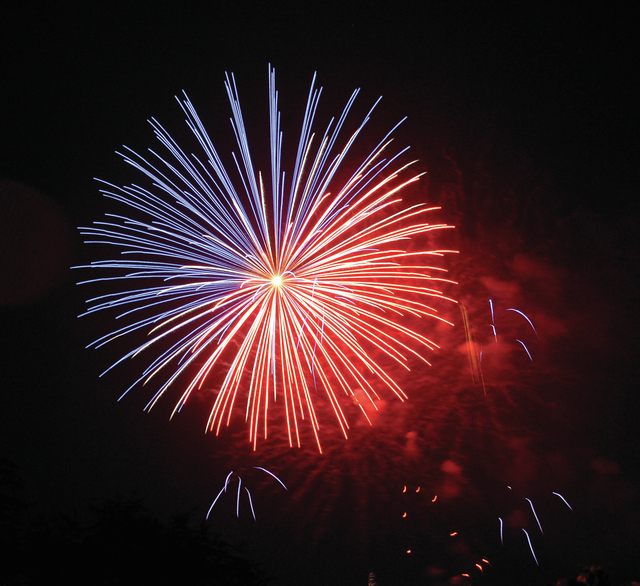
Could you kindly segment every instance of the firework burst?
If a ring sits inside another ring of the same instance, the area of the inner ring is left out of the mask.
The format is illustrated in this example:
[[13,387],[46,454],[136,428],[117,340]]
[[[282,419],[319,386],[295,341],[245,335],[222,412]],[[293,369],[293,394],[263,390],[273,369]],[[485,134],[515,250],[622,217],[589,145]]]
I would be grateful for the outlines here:
[[[434,209],[422,204],[402,208],[398,192],[419,179],[400,158],[407,149],[388,155],[392,129],[364,159],[359,161],[345,183],[337,179],[345,158],[370,118],[371,110],[338,149],[345,121],[358,92],[354,91],[339,118],[330,122],[319,141],[312,128],[321,92],[312,81],[292,174],[288,178],[281,167],[282,139],[274,70],[269,68],[270,144],[271,163],[270,186],[254,171],[234,76],[226,77],[225,87],[232,107],[231,122],[240,154],[233,153],[237,178],[233,182],[187,95],[177,98],[204,155],[186,154],[154,118],[150,122],[166,153],[161,155],[151,150],[147,159],[125,147],[122,158],[145,176],[151,187],[103,185],[102,194],[127,206],[133,215],[108,215],[107,220],[81,230],[87,242],[112,245],[122,250],[120,258],[93,262],[88,267],[105,271],[105,276],[84,282],[116,280],[125,286],[118,292],[91,299],[87,313],[116,308],[126,325],[92,343],[96,347],[141,330],[149,337],[109,368],[152,348],[156,354],[142,374],[124,394],[138,384],[160,378],[160,385],[146,407],[151,408],[172,387],[182,387],[173,414],[216,372],[224,371],[206,427],[218,433],[223,423],[229,424],[234,408],[242,404],[254,450],[260,434],[266,438],[270,411],[277,402],[284,410],[289,446],[300,445],[302,420],[308,421],[320,450],[317,399],[326,397],[345,438],[349,427],[342,404],[346,400],[357,404],[365,417],[379,399],[378,390],[385,388],[404,400],[406,395],[378,360],[383,356],[407,369],[412,355],[426,362],[423,352],[438,346],[414,327],[407,327],[405,317],[445,320],[425,302],[430,298],[445,298],[437,286],[446,280],[442,268],[427,266],[425,258],[442,256],[445,250],[408,250],[406,243],[412,237],[451,226],[427,223],[425,215]],[[128,286],[136,281],[144,283],[140,288]]]

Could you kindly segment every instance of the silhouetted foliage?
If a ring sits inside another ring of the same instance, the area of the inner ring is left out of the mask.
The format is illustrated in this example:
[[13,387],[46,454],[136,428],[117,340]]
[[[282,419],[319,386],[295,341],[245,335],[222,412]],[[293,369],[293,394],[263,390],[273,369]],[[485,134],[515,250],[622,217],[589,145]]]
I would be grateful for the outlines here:
[[18,475],[16,465],[5,459],[0,459],[0,584],[8,583],[19,571],[17,561],[19,554],[20,543],[25,533],[27,504],[19,498],[19,493],[22,488],[22,483]]
[[[601,566],[592,565],[588,566],[585,566],[576,577],[566,578],[558,580],[555,582],[554,586],[612,586],[608,573]],[[640,586],[640,582],[635,581],[620,585],[623,586]]]
[[243,558],[240,553],[213,536],[204,523],[193,523],[189,515],[178,515],[170,523],[163,523],[152,515],[139,500],[110,499],[94,510],[91,520],[83,521],[78,516],[61,518],[54,521],[42,519],[29,530],[21,541],[12,573],[6,575],[3,584],[12,585],[24,584],[33,585],[59,583],[69,585],[110,586],[135,584],[213,586],[246,586],[267,584],[268,579],[253,563]]

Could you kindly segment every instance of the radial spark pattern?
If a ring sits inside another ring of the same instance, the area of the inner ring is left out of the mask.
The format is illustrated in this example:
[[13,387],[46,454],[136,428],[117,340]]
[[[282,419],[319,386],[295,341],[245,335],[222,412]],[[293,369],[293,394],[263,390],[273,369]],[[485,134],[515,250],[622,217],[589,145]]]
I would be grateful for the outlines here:
[[[232,124],[240,155],[233,154],[237,178],[232,180],[186,93],[178,100],[204,155],[186,154],[156,120],[150,120],[156,136],[167,152],[145,158],[126,148],[122,158],[145,175],[150,187],[120,187],[104,182],[103,194],[129,207],[132,215],[108,215],[108,219],[81,230],[87,242],[112,245],[121,249],[120,259],[93,262],[89,267],[106,271],[105,277],[83,281],[120,280],[122,291],[91,299],[88,313],[117,307],[128,324],[92,343],[97,348],[123,335],[143,330],[149,337],[112,366],[147,350],[156,352],[143,374],[129,389],[152,378],[161,381],[147,407],[151,408],[171,386],[182,390],[174,414],[208,381],[221,379],[207,426],[218,433],[223,423],[229,424],[234,408],[243,407],[254,449],[259,435],[267,436],[269,412],[275,404],[285,412],[289,445],[300,445],[302,419],[309,422],[320,450],[317,402],[326,397],[345,436],[349,425],[343,408],[345,400],[358,404],[364,415],[374,407],[380,389],[388,389],[404,400],[405,394],[379,361],[385,356],[408,370],[408,359],[437,346],[404,320],[427,316],[446,321],[425,303],[428,298],[443,297],[436,284],[445,281],[442,268],[426,266],[427,257],[442,256],[445,250],[408,250],[405,242],[417,235],[450,226],[428,223],[424,216],[433,209],[423,204],[401,207],[398,191],[418,180],[399,159],[407,149],[387,155],[393,130],[339,182],[345,158],[369,119],[371,111],[338,148],[345,121],[358,92],[353,93],[339,118],[330,122],[319,141],[312,129],[321,91],[312,81],[292,174],[288,178],[281,167],[282,139],[274,70],[269,73],[271,184],[266,186],[260,173],[254,172],[235,80],[227,76],[225,85],[232,109]],[[128,286],[141,281],[140,289]]]

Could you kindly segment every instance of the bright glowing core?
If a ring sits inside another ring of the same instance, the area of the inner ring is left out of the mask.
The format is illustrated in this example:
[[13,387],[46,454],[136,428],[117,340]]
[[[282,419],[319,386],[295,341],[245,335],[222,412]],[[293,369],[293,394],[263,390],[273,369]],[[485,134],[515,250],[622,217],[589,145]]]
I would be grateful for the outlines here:
[[282,283],[282,277],[280,276],[275,276],[272,278],[272,282],[275,287],[279,287]]

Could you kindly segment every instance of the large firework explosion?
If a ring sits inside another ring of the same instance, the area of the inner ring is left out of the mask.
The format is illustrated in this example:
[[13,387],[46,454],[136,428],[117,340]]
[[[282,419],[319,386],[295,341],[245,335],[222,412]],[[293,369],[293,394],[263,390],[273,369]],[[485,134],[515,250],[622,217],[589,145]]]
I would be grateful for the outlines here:
[[[446,299],[441,290],[445,269],[427,263],[448,251],[406,246],[412,238],[451,226],[429,223],[426,203],[402,207],[399,192],[421,176],[409,173],[412,162],[401,162],[407,149],[392,151],[391,129],[368,155],[354,163],[347,157],[369,120],[373,107],[354,131],[343,138],[345,123],[358,91],[353,92],[338,120],[332,119],[319,140],[312,128],[321,92],[312,81],[292,172],[288,176],[281,165],[283,139],[274,72],[270,67],[269,92],[271,174],[268,182],[254,169],[234,77],[227,77],[225,85],[233,114],[231,121],[239,152],[233,154],[236,181],[231,178],[187,95],[178,100],[204,155],[187,154],[155,119],[150,123],[166,152],[145,158],[127,148],[122,155],[126,163],[140,171],[151,185],[120,187],[105,182],[102,194],[128,207],[130,215],[109,214],[107,220],[81,230],[87,242],[111,245],[121,249],[120,259],[94,261],[89,268],[101,270],[103,276],[88,281],[116,281],[124,285],[119,291],[91,299],[89,313],[116,308],[126,325],[92,343],[97,347],[140,330],[149,336],[112,366],[143,353],[156,352],[135,384],[160,381],[146,408],[150,408],[172,387],[181,393],[172,415],[179,411],[193,393],[212,388],[216,398],[206,427],[218,433],[223,424],[230,425],[235,406],[243,408],[254,450],[260,435],[266,440],[274,406],[280,408],[289,446],[301,446],[303,419],[321,450],[318,396],[329,405],[345,439],[349,428],[347,406],[354,403],[369,423],[385,390],[403,400],[407,397],[389,371],[387,361],[408,370],[415,359],[428,363],[424,353],[437,347],[416,324],[423,316],[449,323],[426,300]],[[351,166],[342,180],[346,160]],[[415,324],[406,325],[407,315]]]

